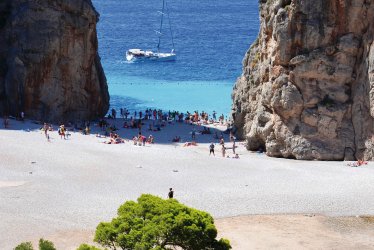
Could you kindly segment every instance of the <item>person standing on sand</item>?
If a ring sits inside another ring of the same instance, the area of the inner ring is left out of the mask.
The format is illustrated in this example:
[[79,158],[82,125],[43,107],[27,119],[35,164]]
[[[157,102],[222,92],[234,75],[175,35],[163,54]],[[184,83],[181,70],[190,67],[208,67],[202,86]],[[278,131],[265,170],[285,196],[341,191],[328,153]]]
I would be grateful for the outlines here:
[[48,132],[50,128],[48,124],[46,123],[45,122],[43,128],[45,136],[48,141],[50,141],[49,135]]
[[224,146],[224,142],[225,144],[223,136],[221,134],[220,145]]
[[66,132],[64,125],[61,125],[58,132],[61,138],[62,140],[62,138],[66,139],[65,131]]
[[224,157],[225,157],[226,152],[226,148],[225,148],[224,144],[222,144],[222,148],[221,149],[223,158]]
[[116,119],[116,110],[114,108],[111,110],[112,118],[115,119]]
[[236,144],[235,139],[233,139],[232,148],[233,153],[235,156],[236,152],[235,153]]
[[214,149],[215,146],[214,146],[213,142],[212,142],[209,147],[210,149],[209,157],[213,152],[214,157],[215,156]]
[[4,128],[8,128],[9,125],[9,121],[8,116],[4,116]]
[[172,199],[174,194],[174,190],[173,192],[172,188],[169,189],[168,198],[171,199]]

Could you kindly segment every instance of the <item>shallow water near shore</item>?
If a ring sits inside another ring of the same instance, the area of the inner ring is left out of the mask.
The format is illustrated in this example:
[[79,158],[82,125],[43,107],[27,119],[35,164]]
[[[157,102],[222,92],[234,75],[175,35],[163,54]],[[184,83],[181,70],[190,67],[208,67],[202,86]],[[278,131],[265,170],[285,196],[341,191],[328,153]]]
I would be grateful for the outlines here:
[[[148,1],[112,0],[104,1],[94,0],[93,2],[100,15],[100,21],[98,25],[99,51],[108,81],[111,98],[111,106],[116,108],[125,107],[131,110],[138,110],[148,107],[175,110],[183,112],[196,110],[210,112],[214,110],[218,113],[228,115],[231,108],[231,92],[236,79],[241,74],[242,62],[245,53],[258,34],[258,2],[254,0],[237,0],[232,2],[207,0],[203,1],[168,1],[168,5],[177,56],[176,62],[130,63],[126,62],[124,56],[127,49],[136,48],[155,50],[158,38],[154,30],[159,29],[160,19],[158,12],[162,6],[162,1]],[[163,51],[170,51],[172,46],[167,23],[163,32],[161,47]]]

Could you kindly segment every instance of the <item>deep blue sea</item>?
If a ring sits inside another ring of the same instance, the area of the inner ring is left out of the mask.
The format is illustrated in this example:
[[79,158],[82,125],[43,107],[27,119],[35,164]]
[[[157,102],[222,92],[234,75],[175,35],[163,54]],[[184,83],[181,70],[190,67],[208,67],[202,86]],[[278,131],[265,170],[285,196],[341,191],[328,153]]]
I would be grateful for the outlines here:
[[[167,0],[177,58],[176,62],[164,62],[128,63],[125,58],[125,53],[128,49],[135,48],[156,50],[159,35],[154,31],[159,29],[161,16],[159,12],[162,7],[162,0],[92,0],[101,17],[98,26],[99,51],[108,81],[111,98],[111,106],[116,108],[125,107],[131,110],[144,109],[148,107],[166,110],[177,110],[183,112],[196,110],[210,112],[215,111],[228,115],[231,109],[231,94],[236,78],[240,76],[242,67],[242,60],[246,51],[257,36],[259,27],[258,0]],[[165,18],[161,47],[164,52],[170,52],[172,47],[168,21]]]

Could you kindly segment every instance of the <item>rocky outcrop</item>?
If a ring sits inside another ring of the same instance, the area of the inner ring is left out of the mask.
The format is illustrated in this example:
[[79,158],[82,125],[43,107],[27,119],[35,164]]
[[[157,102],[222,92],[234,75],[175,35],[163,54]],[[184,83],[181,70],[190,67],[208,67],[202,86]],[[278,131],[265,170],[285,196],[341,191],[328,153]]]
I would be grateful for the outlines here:
[[246,139],[248,150],[264,149],[269,156],[312,160],[374,159],[373,141],[374,119],[374,35],[374,1],[362,0],[315,0],[311,1],[297,0],[259,0],[261,25],[258,38],[248,51],[243,62],[243,73],[235,85],[233,95],[233,116],[238,135]]
[[46,121],[63,121],[86,120],[101,117],[108,111],[109,97],[106,80],[98,54],[98,44],[96,30],[96,24],[98,20],[98,14],[95,10],[90,0],[0,0],[0,114],[5,114],[17,116],[23,111],[30,118]]

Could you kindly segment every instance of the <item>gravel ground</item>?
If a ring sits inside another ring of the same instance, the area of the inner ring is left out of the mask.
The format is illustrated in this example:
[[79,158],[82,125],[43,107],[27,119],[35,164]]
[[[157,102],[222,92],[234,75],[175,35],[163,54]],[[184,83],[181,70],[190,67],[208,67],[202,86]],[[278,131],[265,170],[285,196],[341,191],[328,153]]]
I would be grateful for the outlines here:
[[[161,144],[143,146],[135,146],[130,142],[118,145],[107,145],[102,143],[105,139],[73,133],[69,140],[61,140],[55,132],[51,133],[51,142],[47,142],[43,133],[34,129],[39,126],[29,123],[23,124],[12,122],[12,130],[0,130],[0,249],[11,249],[20,242],[47,236],[65,230],[93,230],[100,221],[108,221],[115,215],[117,207],[125,201],[136,199],[141,193],[149,193],[166,198],[169,187],[173,187],[176,199],[192,207],[208,211],[216,218],[244,215],[265,214],[315,213],[333,216],[340,216],[374,214],[374,168],[372,163],[358,168],[348,167],[345,162],[300,161],[269,158],[264,155],[245,151],[244,146],[240,144],[238,150],[241,159],[223,158],[217,151],[215,157],[208,155],[208,142],[213,139],[207,135],[198,135],[198,141],[206,142],[196,147],[182,147],[182,144],[172,144],[167,140],[178,134],[187,138],[191,127],[187,125],[171,125],[155,136]],[[131,137],[135,132],[121,131],[124,137]]]

